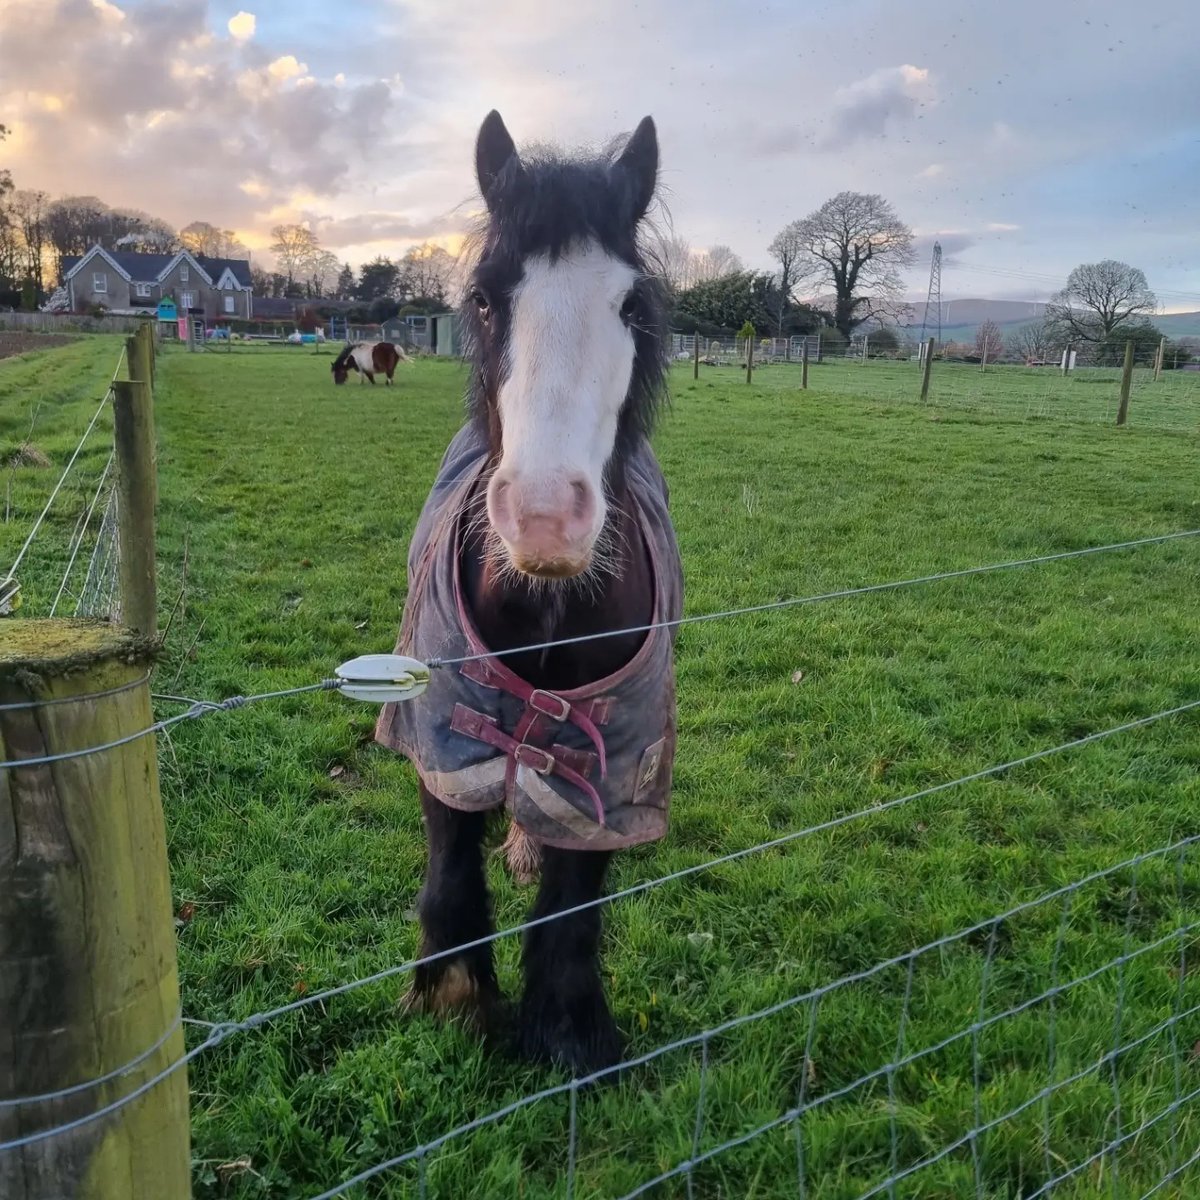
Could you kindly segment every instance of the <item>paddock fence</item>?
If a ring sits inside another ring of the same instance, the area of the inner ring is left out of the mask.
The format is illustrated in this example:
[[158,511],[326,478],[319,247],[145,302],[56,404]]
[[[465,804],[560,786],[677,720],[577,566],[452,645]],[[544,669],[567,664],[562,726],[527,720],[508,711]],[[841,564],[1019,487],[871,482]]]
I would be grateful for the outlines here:
[[[461,1195],[464,1165],[484,1184],[500,1146],[517,1145],[524,1188],[573,1199],[598,1196],[589,1169],[614,1138],[628,1146],[605,1196],[722,1197],[746,1177],[761,1181],[764,1196],[840,1197],[997,1196],[1179,1196],[1200,1187],[1200,973],[1196,969],[1200,923],[1200,830],[1184,830],[1139,854],[1097,849],[1087,872],[1052,857],[1053,884],[979,917],[944,926],[931,915],[927,937],[868,962],[848,945],[837,956],[846,969],[834,980],[807,978],[803,962],[781,969],[772,997],[589,1075],[550,1083],[478,1110],[432,1136],[396,1137],[403,1144],[299,1197]],[[507,941],[547,923],[702,878],[731,878],[741,864],[785,862],[788,848],[806,840],[881,829],[898,812],[927,821],[942,798],[1012,776],[1052,787],[1039,767],[1157,727],[1196,720],[1200,696],[1179,696],[1178,701],[975,770],[642,880],[575,908],[505,927],[475,942],[399,964],[247,1014],[196,1016],[181,1009],[135,1053],[97,1074],[69,1072],[37,1094],[8,1094],[0,1072],[0,1179],[12,1187],[77,1158],[83,1147],[157,1105],[163,1087],[186,1076],[187,1065],[267,1026],[327,1013],[352,994],[392,986],[419,968],[482,944]],[[16,793],[100,770],[107,757],[194,721],[347,688],[344,671],[278,691],[210,700],[158,694],[146,698],[170,713],[98,741],[85,721],[80,743],[49,748],[19,735],[19,722],[99,707],[114,691],[58,697],[33,696],[0,703],[0,784]],[[48,611],[75,600],[76,612],[109,613],[143,605],[135,576],[119,571],[125,532],[116,509],[107,534],[112,458],[92,485],[70,541],[70,564],[90,563],[81,585],[69,569]],[[881,582],[684,617],[679,626],[728,620],[1010,571],[1067,569],[1067,562],[1116,553],[1149,555],[1165,545],[1193,551],[1200,528]],[[80,455],[121,387],[119,362],[111,385],[6,578],[10,587]],[[532,1112],[547,1113],[560,1135],[553,1146],[519,1146]],[[735,1065],[761,1060],[763,1085],[753,1096],[730,1087]],[[622,1088],[624,1117],[598,1113],[598,1084]],[[867,911],[862,919],[885,928],[887,913]],[[148,690],[148,675],[116,690]],[[427,663],[431,670],[451,669],[463,659]]]

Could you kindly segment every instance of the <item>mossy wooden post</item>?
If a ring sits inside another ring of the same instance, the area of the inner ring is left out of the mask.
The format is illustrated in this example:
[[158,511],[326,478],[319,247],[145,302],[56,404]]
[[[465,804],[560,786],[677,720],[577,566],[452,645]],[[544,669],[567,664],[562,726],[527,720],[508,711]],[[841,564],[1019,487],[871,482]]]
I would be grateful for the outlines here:
[[934,351],[935,339],[930,337],[925,344],[925,351],[923,364],[920,400],[924,403],[928,397],[932,362]]
[[809,359],[808,341],[806,334],[802,346],[801,371],[801,385],[802,389],[807,390],[808,386]]
[[140,380],[114,382],[114,438],[117,462],[118,516],[120,546],[119,569],[122,623],[146,637],[156,637],[155,510],[156,494],[152,395],[148,383]]
[[[98,753],[30,767],[0,767],[0,1144],[35,1135],[114,1105],[179,1059],[184,1052],[171,895],[153,735]],[[106,623],[78,620],[6,621],[0,641],[0,761],[36,758],[100,745],[146,728],[153,722],[147,676],[154,649],[148,640]],[[143,1094],[106,1116],[0,1153],[0,1196],[7,1200],[184,1200],[191,1195],[187,1071],[181,1066]],[[18,1101],[75,1088],[60,1098]],[[119,1069],[143,1056],[127,1074]]]
[[1126,340],[1123,369],[1120,387],[1120,397],[1116,423],[1119,427],[1126,423],[1130,397],[1134,360],[1135,344],[1133,340]]
[[1166,342],[1166,337],[1160,339],[1154,362],[1154,373],[1153,378],[1156,382],[1160,380],[1165,358]]
[[754,348],[754,338],[751,336],[746,338],[746,383],[750,384],[752,381]]
[[699,376],[700,354],[700,335],[698,331],[694,335],[693,375],[694,380],[698,380]]

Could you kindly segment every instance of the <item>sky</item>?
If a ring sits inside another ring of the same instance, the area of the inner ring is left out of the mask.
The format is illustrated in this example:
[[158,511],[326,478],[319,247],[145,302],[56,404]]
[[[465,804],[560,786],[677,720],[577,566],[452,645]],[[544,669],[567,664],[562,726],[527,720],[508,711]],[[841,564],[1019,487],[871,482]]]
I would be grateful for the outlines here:
[[1001,6],[956,0],[729,3],[686,0],[0,0],[0,120],[11,128],[0,155],[18,185],[138,207],[180,226],[196,219],[234,229],[263,262],[275,223],[307,221],[327,248],[354,264],[432,238],[453,249],[479,206],[472,171],[473,138],[485,113],[497,107],[517,142],[604,146],[649,112],[659,128],[663,206],[655,218],[698,247],[727,243],[752,267],[769,267],[768,243],[779,229],[841,190],[878,191],[915,230],[920,260],[907,276],[912,295],[924,295],[933,240],[944,246],[943,296],[1046,300],[1077,263],[1115,257],[1143,268],[1165,311],[1200,310],[1200,46],[1194,0],[1158,0],[1145,8],[1109,0],[1009,0]]

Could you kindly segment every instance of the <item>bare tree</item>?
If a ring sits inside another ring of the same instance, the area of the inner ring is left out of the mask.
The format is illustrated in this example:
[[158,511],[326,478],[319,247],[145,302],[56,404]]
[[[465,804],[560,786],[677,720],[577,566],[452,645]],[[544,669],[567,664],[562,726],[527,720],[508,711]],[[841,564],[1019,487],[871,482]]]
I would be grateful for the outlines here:
[[221,229],[208,222],[200,221],[193,221],[179,231],[179,239],[183,247],[194,254],[217,258],[245,258],[248,252],[232,230]]
[[109,214],[109,231],[105,239],[114,248],[139,253],[173,254],[180,248],[179,238],[173,226],[164,221],[137,210],[111,210]]
[[718,244],[695,256],[691,271],[693,284],[720,278],[746,270],[743,261],[729,246]]
[[1004,350],[1004,339],[999,325],[993,320],[987,319],[978,328],[975,341],[975,354],[988,362],[994,362],[1000,357]]
[[787,227],[772,246],[785,236],[796,278],[806,278],[823,287],[831,287],[834,293],[834,325],[848,338],[859,325],[873,317],[892,316],[904,307],[899,269],[913,262],[913,234],[881,195],[842,191],[803,219]]
[[332,290],[336,290],[335,285],[340,267],[339,259],[333,253],[327,250],[317,249],[311,255],[305,265],[307,287],[311,297],[319,298],[328,296]]
[[1053,351],[1055,344],[1052,325],[1043,318],[1018,327],[1009,334],[1005,345],[1010,356],[1025,363],[1046,361]]
[[768,251],[779,265],[777,276],[778,300],[778,313],[777,326],[782,330],[783,314],[786,308],[793,301],[793,291],[798,279],[798,272],[802,247],[799,231],[800,222],[793,222],[779,232],[768,247]]
[[456,258],[443,248],[431,243],[425,243],[409,249],[399,262],[398,288],[402,298],[409,301],[425,300],[441,305],[447,304],[454,284],[456,269]]
[[654,247],[654,254],[661,268],[663,277],[669,286],[677,292],[685,290],[695,284],[695,258],[691,246],[686,240],[676,235],[662,235]]
[[1097,263],[1081,264],[1072,271],[1064,289],[1052,298],[1046,309],[1047,320],[1060,332],[1063,340],[1098,342],[1106,341],[1117,328],[1135,318],[1143,318],[1155,312],[1158,300],[1149,287],[1144,273],[1139,269],[1115,260],[1105,260]]
[[278,269],[286,276],[289,287],[304,275],[306,267],[313,254],[320,249],[317,238],[307,226],[296,224],[274,226],[271,232],[273,239],[270,250],[276,257]]
[[21,238],[25,260],[24,271],[27,278],[31,279],[36,290],[40,294],[44,288],[44,276],[43,261],[46,244],[45,217],[49,199],[47,193],[37,190],[18,190],[13,193],[10,206],[13,219]]

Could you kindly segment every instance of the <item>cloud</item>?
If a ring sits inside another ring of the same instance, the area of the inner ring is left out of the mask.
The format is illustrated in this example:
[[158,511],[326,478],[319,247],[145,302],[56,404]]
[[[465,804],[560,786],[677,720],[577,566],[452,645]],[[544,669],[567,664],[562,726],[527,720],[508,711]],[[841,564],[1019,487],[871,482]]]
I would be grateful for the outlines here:
[[1021,226],[1018,224],[1002,222],[990,222],[985,227],[987,231],[998,233],[1014,232],[1020,230]]
[[248,41],[254,36],[256,29],[256,15],[245,11],[239,11],[235,16],[229,19],[227,26],[230,35],[237,41],[241,42]]
[[[67,0],[4,0],[4,33],[0,40],[0,108],[15,134],[4,148],[18,185],[39,187],[53,194],[101,192],[107,203],[142,208],[180,225],[196,218],[239,229],[256,225],[259,213],[289,201],[298,191],[328,201],[369,183],[364,163],[386,161],[396,154],[396,133],[405,128],[401,98],[388,83],[379,80],[334,82],[311,73],[303,58],[281,46],[269,52],[248,42],[254,15],[241,12],[229,22],[232,38],[213,38],[208,27],[206,5],[190,0],[167,0],[126,9]],[[55,45],[54,95],[46,95],[45,45]]]
[[889,124],[914,118],[920,108],[934,101],[934,92],[929,69],[905,64],[900,66],[883,68],[836,91],[828,125],[821,143],[826,148],[835,148],[848,142],[886,137]]
[[918,178],[930,179],[935,178],[944,174],[946,170],[945,164],[937,163],[932,163],[916,174]]
[[428,219],[414,219],[390,212],[366,212],[348,217],[317,216],[310,213],[305,216],[324,247],[335,249],[351,246],[362,247],[380,243],[391,244],[428,240],[454,233],[463,227],[464,221],[460,215],[446,214]]

